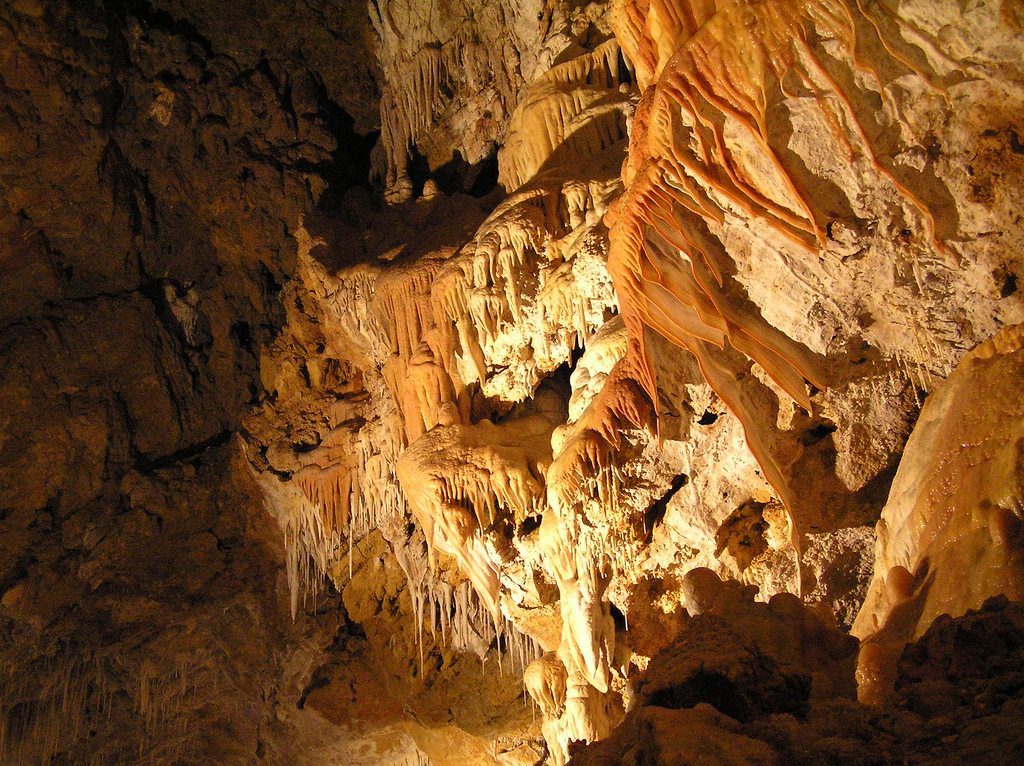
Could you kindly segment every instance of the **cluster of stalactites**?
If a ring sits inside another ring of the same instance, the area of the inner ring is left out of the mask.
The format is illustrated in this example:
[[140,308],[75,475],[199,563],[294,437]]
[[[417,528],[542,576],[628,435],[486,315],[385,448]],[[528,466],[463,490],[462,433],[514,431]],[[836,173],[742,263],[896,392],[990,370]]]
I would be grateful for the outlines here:
[[300,466],[287,482],[267,473],[261,479],[266,507],[278,521],[284,537],[286,569],[294,617],[303,598],[316,593],[335,562],[348,552],[350,561],[353,542],[405,512],[405,500],[394,474],[394,462],[398,449],[386,420],[387,413],[368,421],[355,415],[351,401],[338,400],[328,413],[329,429],[316,447],[296,456]]
[[357,467],[353,452],[359,433],[344,425],[335,425],[323,438],[317,448],[306,454],[302,460],[305,464],[293,474],[293,479],[310,503],[318,508],[324,537],[330,538],[344,531],[350,524],[349,513],[354,503],[353,493],[358,491],[359,480],[356,476]]
[[[367,425],[361,417],[333,425],[318,447],[302,455],[295,482],[301,488],[309,513],[295,513],[289,523],[296,552],[320,547],[335,556],[338,540],[362,514],[367,486],[367,460],[395,461],[405,448],[398,472],[412,511],[424,529],[431,548],[457,557],[488,608],[497,608],[499,562],[480,537],[500,517],[518,521],[539,511],[545,495],[544,479],[550,459],[550,431],[563,417],[526,419],[539,424],[536,436],[511,435],[524,421],[500,427],[485,422],[470,424],[468,380],[510,403],[534,394],[540,380],[568,358],[572,349],[598,328],[615,299],[603,267],[604,239],[597,229],[616,182],[600,174],[597,180],[535,183],[501,203],[465,247],[444,249],[410,262],[398,261],[328,277],[337,313],[353,301],[352,292],[371,306],[353,320],[343,316],[335,321],[381,372],[365,376],[367,381],[384,381],[391,402],[390,429],[376,428],[377,444],[362,439]],[[303,582],[326,564],[318,552],[304,569],[297,552],[293,579]],[[536,337],[560,332],[560,347],[531,347]],[[489,370],[502,367],[506,378],[494,382]],[[392,487],[391,476],[381,476],[383,486]],[[420,474],[435,467],[433,479]]]
[[441,364],[461,386],[477,382],[485,395],[510,403],[529,397],[541,380],[570,357],[572,350],[597,329],[616,302],[603,266],[604,238],[597,230],[609,197],[613,194],[618,183],[603,177],[592,181],[568,182],[553,178],[535,180],[498,205],[468,244],[438,271],[430,292]]
[[[492,91],[492,109],[499,109],[513,100],[516,84],[506,67],[500,46],[496,51],[484,45],[471,33],[458,35],[443,45],[435,43],[422,46],[415,54],[400,62],[381,62],[387,73],[380,104],[383,165],[375,170],[385,176],[386,196],[390,203],[402,203],[411,199],[414,187],[408,173],[409,151],[419,142],[428,138],[438,119],[452,103],[451,93],[461,90],[477,93],[488,89]],[[371,3],[371,16],[379,30],[392,39],[392,45],[398,45],[395,30],[385,31],[390,25],[386,6],[378,17],[375,8]],[[469,160],[474,163],[478,158],[470,156]]]
[[[86,736],[90,726],[110,713],[115,685],[106,666],[99,662],[86,664],[72,654],[69,658],[63,658],[51,667],[35,668],[36,672],[5,678],[0,697],[0,757],[13,766],[51,762],[61,750],[69,748]],[[102,763],[100,755],[89,759],[88,766]]]
[[298,457],[303,466],[294,475],[294,479],[310,502],[318,508],[325,537],[330,538],[342,534],[359,536],[376,527],[385,519],[401,514],[403,507],[394,486],[394,475],[388,464],[397,451],[388,438],[388,430],[383,423],[373,421],[368,429],[362,419],[338,424],[327,432],[318,447]]
[[18,672],[6,668],[0,678],[0,760],[7,766],[27,766],[69,761],[82,766],[100,766],[111,763],[112,754],[134,753],[136,762],[162,766],[194,761],[202,742],[198,718],[224,702],[225,676],[222,648],[214,642],[205,644],[197,638],[196,631],[178,627],[152,642],[125,652],[93,656],[76,646]]
[[300,605],[308,595],[316,595],[328,572],[331,561],[341,555],[339,535],[327,535],[323,511],[320,505],[309,498],[296,482],[279,480],[272,476],[263,476],[261,480],[265,507],[277,521],[282,531],[285,553],[286,575],[289,587],[291,616],[296,617]]
[[523,309],[521,284],[524,276],[536,268],[537,257],[544,252],[551,235],[551,194],[545,194],[542,188],[529,193],[516,195],[500,205],[482,226],[473,241],[437,275],[431,291],[437,324],[452,336],[457,333],[460,346],[469,357],[476,380],[481,383],[487,380],[487,351],[501,335],[522,318]]
[[434,290],[438,275],[456,251],[448,249],[412,263],[384,270],[375,284],[373,313],[384,334],[385,346],[390,353],[382,364],[382,373],[400,414],[405,445],[410,444],[436,425],[449,425],[468,421],[468,396],[456,366],[447,317],[440,316]]
[[499,179],[508,190],[518,189],[544,169],[598,154],[627,138],[627,116],[630,110],[630,74],[617,42],[613,38],[585,54],[552,68],[533,83],[513,114],[508,139],[499,154]]
[[497,615],[499,607],[499,577],[501,560],[483,536],[498,521],[517,523],[541,511],[544,498],[543,478],[550,463],[550,434],[554,424],[541,415],[533,415],[496,425],[485,420],[473,425],[439,426],[426,433],[406,449],[398,461],[396,470],[410,508],[425,534],[431,555],[436,551],[454,556],[486,605]]
[[430,639],[435,645],[438,641],[459,653],[475,653],[483,663],[492,647],[497,645],[499,668],[504,670],[503,657],[508,657],[512,672],[523,672],[541,653],[541,649],[535,640],[519,631],[510,621],[496,617],[495,613],[478,595],[473,583],[464,581],[454,586],[444,579],[436,577],[429,567],[425,566],[422,558],[408,555],[409,548],[401,548],[396,551],[396,558],[405,575],[411,597],[420,664],[420,673],[423,674],[425,659],[428,649],[426,631],[429,627]]
[[440,267],[454,253],[454,249],[449,248],[411,263],[384,269],[375,282],[373,293],[373,312],[384,331],[387,344],[391,353],[408,360],[434,325],[433,310],[429,299],[432,284]]
[[433,122],[433,112],[440,95],[440,88],[445,75],[440,48],[426,47],[397,71],[397,82],[389,82],[381,96],[381,136],[386,156],[386,186],[390,202],[405,202],[412,198],[413,186],[407,171],[409,149]]

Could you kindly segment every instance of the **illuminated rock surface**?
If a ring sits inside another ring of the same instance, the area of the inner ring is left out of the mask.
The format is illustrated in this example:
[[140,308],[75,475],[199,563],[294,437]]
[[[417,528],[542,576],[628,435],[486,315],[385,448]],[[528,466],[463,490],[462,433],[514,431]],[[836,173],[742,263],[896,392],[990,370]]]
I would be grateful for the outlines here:
[[107,0],[64,6],[20,0],[0,8],[0,762],[18,764],[477,764],[998,762],[1019,749],[1021,608],[990,596],[1021,599],[1021,358],[1024,147],[1024,8],[1019,1],[677,0],[424,2]]
[[1022,374],[1021,328],[1015,325],[969,353],[927,401],[907,446],[879,525],[875,575],[853,632],[864,640],[861,664],[862,698],[884,698],[895,672],[895,661],[904,642],[920,637],[940,614],[959,615],[999,593],[1016,600],[1022,599],[1022,550],[1020,461],[1022,443],[1020,401]]

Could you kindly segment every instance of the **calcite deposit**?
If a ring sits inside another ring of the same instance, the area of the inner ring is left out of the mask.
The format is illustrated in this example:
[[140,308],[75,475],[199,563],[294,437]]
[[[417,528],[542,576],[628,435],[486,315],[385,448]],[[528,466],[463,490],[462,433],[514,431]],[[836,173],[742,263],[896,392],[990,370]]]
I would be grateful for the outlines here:
[[1019,747],[1024,584],[1021,440],[1024,139],[1024,8],[1018,0],[572,0],[257,1],[241,6],[198,0],[57,4],[18,0],[0,9],[0,763],[18,764],[581,764],[1001,762]]
[[887,696],[902,645],[921,636],[939,615],[962,614],[999,594],[1020,601],[1022,578],[1020,468],[1021,453],[1020,370],[1022,328],[1014,325],[968,353],[926,403],[908,443],[880,521],[874,577],[853,632],[864,640],[860,670],[863,697],[874,700]]

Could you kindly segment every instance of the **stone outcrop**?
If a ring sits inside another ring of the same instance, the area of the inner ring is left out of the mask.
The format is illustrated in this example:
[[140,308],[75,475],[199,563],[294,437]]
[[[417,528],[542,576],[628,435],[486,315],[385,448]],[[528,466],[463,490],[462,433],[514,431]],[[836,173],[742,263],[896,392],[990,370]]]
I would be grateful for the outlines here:
[[960,615],[998,594],[1020,601],[1022,584],[1020,494],[1021,413],[1017,411],[1021,386],[1021,327],[1013,326],[970,352],[927,401],[907,445],[879,524],[875,574],[853,632],[865,641],[861,654],[862,698],[878,701],[890,692],[898,654],[906,642],[920,637],[939,615]]

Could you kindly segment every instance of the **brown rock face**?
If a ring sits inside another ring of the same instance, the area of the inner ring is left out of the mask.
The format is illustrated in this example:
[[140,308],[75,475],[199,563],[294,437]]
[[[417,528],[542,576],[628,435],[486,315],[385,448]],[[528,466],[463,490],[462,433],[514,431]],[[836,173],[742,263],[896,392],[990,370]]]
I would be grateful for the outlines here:
[[[274,753],[277,700],[294,707],[324,647],[339,633],[338,613],[292,624],[279,602],[280,534],[262,511],[262,499],[234,436],[248,407],[261,396],[259,349],[281,330],[281,287],[294,268],[295,246],[286,232],[327,185],[320,171],[339,150],[338,98],[354,109],[372,99],[373,80],[338,76],[343,66],[292,65],[299,50],[331,35],[321,26],[294,47],[263,53],[253,40],[234,48],[215,15],[203,8],[161,8],[145,3],[49,4],[17,1],[0,9],[0,85],[4,115],[0,123],[0,579],[0,760],[6,763],[252,762],[258,752]],[[273,34],[286,36],[284,18]]]
[[0,8],[0,763],[288,764],[847,763],[994,761],[1013,751],[1019,692],[1021,566],[1021,331],[1024,44],[1020,3],[686,0],[375,1],[96,0],[68,5],[19,0]]

